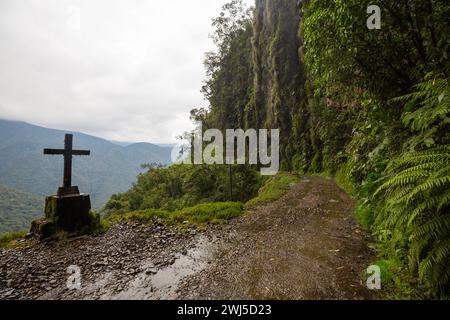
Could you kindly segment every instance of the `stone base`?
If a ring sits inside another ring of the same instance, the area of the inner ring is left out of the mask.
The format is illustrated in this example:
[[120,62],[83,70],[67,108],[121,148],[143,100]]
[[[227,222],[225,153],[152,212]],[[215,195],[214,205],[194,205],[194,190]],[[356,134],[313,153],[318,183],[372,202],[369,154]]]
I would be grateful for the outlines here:
[[80,195],[79,188],[76,186],[72,186],[74,187],[60,187],[57,192],[57,196],[63,197],[62,196],[76,195]]
[[45,211],[46,219],[55,223],[58,230],[59,229],[68,232],[75,232],[80,230],[85,227],[90,225],[91,221],[90,211],[91,209],[91,204],[89,195],[85,194],[78,194],[80,195],[57,196],[51,196],[46,198]]
[[94,224],[94,218],[90,211],[91,209],[91,204],[89,195],[85,194],[72,194],[70,195],[56,195],[47,197],[45,205],[45,219],[36,220],[32,223],[31,232],[38,234],[43,239],[51,237],[60,231],[72,234],[80,233],[88,231],[90,227]]
[[31,230],[29,231],[33,234],[39,235],[40,239],[46,239],[50,238],[56,234],[56,228],[54,223],[49,221],[44,218],[45,219],[42,219],[34,220],[31,225]]

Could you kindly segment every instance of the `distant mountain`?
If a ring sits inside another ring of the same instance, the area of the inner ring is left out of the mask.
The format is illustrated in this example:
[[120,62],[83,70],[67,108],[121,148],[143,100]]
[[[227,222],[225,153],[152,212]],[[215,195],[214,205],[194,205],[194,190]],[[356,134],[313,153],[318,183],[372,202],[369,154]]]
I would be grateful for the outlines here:
[[177,145],[175,144],[156,144],[157,146],[165,148],[171,148],[171,149]]
[[[121,146],[125,146],[123,147],[133,144],[132,142],[118,141],[110,140],[111,143]],[[159,146],[158,144],[155,145]]]
[[27,193],[20,192],[16,190],[0,185],[0,233],[14,232],[22,230],[28,230],[30,226],[30,222],[40,216],[42,216],[44,201],[42,197],[38,197]]
[[22,122],[0,120],[0,184],[19,191],[42,197],[53,194],[62,183],[63,173],[63,156],[43,156],[43,148],[63,148],[65,132],[74,134],[74,149],[91,149],[91,157],[81,157],[75,156],[73,162],[73,184],[79,186],[81,192],[90,193],[94,209],[102,207],[112,194],[128,190],[140,172],[142,164],[156,162],[166,164],[170,163],[170,149],[147,143],[139,143],[122,146],[100,138],[76,132],[49,129]]

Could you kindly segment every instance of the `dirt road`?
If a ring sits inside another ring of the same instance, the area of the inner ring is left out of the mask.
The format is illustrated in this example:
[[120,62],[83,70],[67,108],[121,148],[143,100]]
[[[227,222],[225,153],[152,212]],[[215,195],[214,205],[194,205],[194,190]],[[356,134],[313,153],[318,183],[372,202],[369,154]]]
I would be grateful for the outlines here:
[[[292,187],[288,193],[279,200],[254,208],[252,212],[232,221],[229,225],[212,227],[203,232],[193,230],[185,234],[179,234],[159,224],[149,225],[116,225],[105,236],[83,238],[57,245],[36,243],[24,248],[0,251],[0,298],[5,299],[222,299],[369,299],[373,296],[364,286],[363,276],[373,257],[363,233],[353,219],[354,201],[338,188],[332,180],[316,177],[308,177]],[[81,289],[69,289],[67,268],[74,265],[80,267],[82,284]]]
[[362,232],[358,227],[353,217],[354,201],[336,186],[332,180],[315,177],[304,178],[279,200],[256,208],[253,213],[233,222],[228,234],[221,240],[210,267],[190,278],[182,289],[182,296],[190,298],[257,299],[369,299],[373,296],[363,285],[362,278],[373,257]]

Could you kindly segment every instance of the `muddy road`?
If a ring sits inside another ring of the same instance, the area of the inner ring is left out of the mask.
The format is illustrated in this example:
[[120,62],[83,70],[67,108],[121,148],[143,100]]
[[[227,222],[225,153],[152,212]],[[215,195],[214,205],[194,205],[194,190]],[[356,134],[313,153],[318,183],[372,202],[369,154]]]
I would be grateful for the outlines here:
[[[0,298],[15,299],[249,299],[371,299],[373,294],[365,288],[365,271],[374,257],[364,233],[358,226],[353,216],[355,202],[335,185],[333,180],[316,177],[303,177],[300,183],[292,186],[289,192],[277,201],[253,208],[251,212],[223,226],[214,226],[205,231],[192,231],[180,234],[161,225],[115,225],[109,233],[99,237],[78,239],[59,246],[36,244],[24,248],[0,251],[0,265],[6,285],[0,288]],[[80,289],[67,289],[67,268],[70,264],[80,266],[82,283]]]
[[254,212],[232,223],[227,235],[223,238],[215,252],[212,266],[187,279],[182,291],[182,296],[187,298],[216,299],[371,299],[371,293],[364,287],[363,276],[373,257],[363,234],[353,218],[354,201],[338,188],[332,180],[315,177],[304,178],[283,197],[277,201],[254,208]]

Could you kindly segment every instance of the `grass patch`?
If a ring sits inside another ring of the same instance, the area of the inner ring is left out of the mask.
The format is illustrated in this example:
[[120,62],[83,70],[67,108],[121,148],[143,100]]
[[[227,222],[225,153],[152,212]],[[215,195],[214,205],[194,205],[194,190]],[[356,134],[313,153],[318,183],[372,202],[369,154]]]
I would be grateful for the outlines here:
[[335,176],[335,180],[338,186],[348,194],[352,196],[355,196],[357,192],[353,183],[350,179],[350,168],[349,170],[350,165],[348,164],[344,164],[344,165],[340,167]]
[[257,196],[246,203],[244,207],[251,207],[276,200],[283,196],[289,189],[292,184],[297,183],[300,179],[295,175],[290,173],[282,172],[274,176],[269,178],[265,183],[260,189]]
[[223,202],[221,203],[207,203],[198,205],[194,207],[186,208],[176,212],[176,213],[173,217],[174,220],[178,222],[188,221],[191,223],[198,224],[211,223],[216,224],[225,223],[233,218],[235,218],[242,214],[243,210],[243,206],[242,203],[232,202]]
[[26,232],[16,232],[14,233],[1,234],[0,237],[0,248],[7,248],[14,247],[14,241],[16,240],[23,239],[25,236]]
[[369,231],[373,223],[374,218],[373,215],[373,209],[370,205],[370,203],[366,200],[360,200],[355,211],[355,216],[358,223],[360,225],[366,230]]
[[90,213],[91,219],[91,224],[88,228],[84,233],[89,234],[91,234],[95,236],[103,234],[108,232],[111,227],[110,221],[108,219],[102,218],[100,214],[91,211]]
[[383,259],[375,262],[374,264],[380,267],[381,275],[381,280],[383,284],[393,284],[395,277],[395,273],[399,271],[401,267],[398,261],[390,259]]
[[237,217],[243,213],[243,207],[242,203],[236,202],[220,202],[216,203],[206,203],[197,205],[193,207],[184,208],[180,210],[171,211],[156,209],[151,209],[136,211],[124,214],[114,214],[107,219],[112,222],[127,221],[131,221],[145,223],[150,222],[155,220],[159,220],[167,224],[191,224],[195,225],[218,224],[222,224],[227,222],[231,219]]
[[315,177],[319,177],[327,179],[332,179],[333,177],[333,176],[330,172],[326,171],[322,171],[324,172],[319,172],[307,174],[310,176]]
[[373,264],[380,267],[381,275],[382,290],[379,297],[383,299],[394,300],[426,299],[428,293],[424,290],[419,290],[417,283],[413,285],[416,282],[406,268],[398,259],[380,259]]

